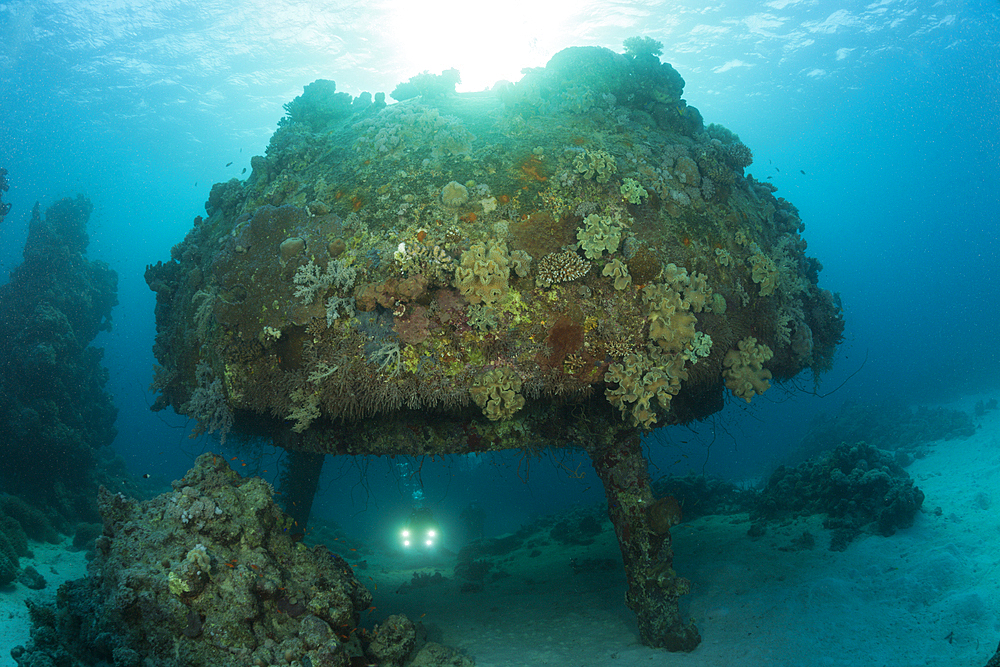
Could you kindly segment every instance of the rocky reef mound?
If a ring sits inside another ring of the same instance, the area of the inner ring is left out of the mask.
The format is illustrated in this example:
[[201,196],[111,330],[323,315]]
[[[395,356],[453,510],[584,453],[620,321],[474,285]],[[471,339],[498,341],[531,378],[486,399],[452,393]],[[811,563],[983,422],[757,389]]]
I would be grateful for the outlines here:
[[834,531],[830,550],[843,550],[854,537],[865,531],[886,536],[894,534],[897,529],[911,527],[925,496],[891,453],[861,442],[853,445],[841,444],[835,449],[794,467],[781,466],[772,475],[762,492],[754,515],[759,520],[772,520],[798,515],[825,514],[824,526]]
[[76,666],[102,664],[129,667],[152,664],[165,667],[214,667],[285,664],[318,667],[343,667],[356,664],[404,665],[420,658],[419,664],[463,664],[461,658],[442,646],[424,641],[421,627],[402,616],[391,616],[371,633],[359,628],[360,615],[370,611],[372,596],[354,575],[348,562],[321,546],[308,548],[289,533],[291,521],[273,502],[271,487],[260,478],[243,479],[220,457],[204,453],[184,478],[173,483],[173,490],[144,503],[102,489],[99,503],[105,525],[88,578],[66,584],[60,591],[56,607],[29,605],[34,625],[31,644],[11,651],[20,667],[51,665]]
[[[117,410],[106,388],[110,374],[102,365],[103,349],[91,345],[100,332],[111,330],[112,311],[117,302],[117,274],[104,262],[87,258],[88,236],[86,229],[93,205],[81,195],[56,201],[42,214],[37,203],[32,209],[22,263],[11,272],[10,281],[0,286],[0,460],[0,488],[40,509],[57,528],[68,532],[76,521],[97,521],[96,490],[101,482],[110,484],[111,475],[102,466],[110,456],[110,446],[115,437]],[[0,173],[0,193],[5,182]]]

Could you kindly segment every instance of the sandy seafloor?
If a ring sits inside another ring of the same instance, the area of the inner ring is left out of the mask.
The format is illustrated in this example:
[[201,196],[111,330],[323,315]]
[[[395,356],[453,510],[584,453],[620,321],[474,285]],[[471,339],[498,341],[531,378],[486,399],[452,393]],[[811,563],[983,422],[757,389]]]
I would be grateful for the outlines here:
[[85,576],[87,567],[86,551],[71,551],[72,537],[66,537],[59,545],[29,541],[32,557],[21,557],[18,564],[22,570],[28,566],[34,567],[46,580],[46,587],[39,591],[32,590],[19,583],[0,587],[0,666],[5,667],[16,665],[9,651],[16,646],[26,644],[30,636],[30,620],[25,602],[27,598],[42,601],[50,601],[54,599],[59,586],[65,582]]
[[[426,625],[430,638],[461,649],[483,667],[550,665],[570,666],[679,665],[691,666],[834,665],[982,667],[997,648],[1000,631],[1000,409],[975,420],[981,427],[972,438],[930,443],[929,454],[907,468],[927,497],[914,526],[891,537],[859,536],[843,553],[828,551],[829,535],[818,518],[770,527],[762,539],[749,539],[747,515],[702,517],[673,528],[676,571],[692,581],[692,593],[684,600],[704,639],[693,654],[674,654],[641,646],[633,616],[624,604],[625,581],[610,524],[591,546],[569,546],[533,539],[495,562],[501,577],[489,582],[482,592],[461,593],[450,560],[443,556],[420,573],[440,572],[446,581],[423,587],[410,587],[414,564],[394,555],[370,555],[356,574],[375,593],[376,614],[404,613]],[[50,582],[46,591],[30,591],[19,584],[0,590],[0,667],[14,665],[9,649],[29,639],[24,597],[51,598],[62,581],[84,574],[84,554],[66,551],[62,546],[32,544],[34,559],[22,558],[22,565],[33,565]],[[796,549],[792,541],[807,530],[817,538],[814,549]],[[574,573],[571,561],[609,564]],[[969,410],[980,396],[971,396],[947,407]]]
[[[535,559],[517,551],[503,566],[510,576],[488,586],[483,594],[456,594],[454,584],[393,595],[391,583],[380,584],[376,604],[398,608],[415,618],[426,612],[424,621],[441,640],[473,656],[481,667],[548,665],[583,666],[656,665],[712,666],[821,666],[832,665],[983,667],[1000,640],[1000,412],[996,409],[975,422],[982,426],[972,438],[930,443],[929,454],[907,468],[927,497],[913,527],[889,537],[857,537],[844,552],[828,551],[830,535],[818,517],[770,528],[762,539],[750,540],[748,515],[702,517],[672,529],[676,572],[692,581],[692,593],[684,600],[702,635],[702,643],[692,654],[671,654],[641,646],[633,617],[624,604],[625,581],[621,570],[574,575],[569,559],[621,559],[609,527],[591,547],[554,547]],[[817,538],[812,550],[796,550],[792,541],[807,530]],[[946,406],[970,411],[980,395]],[[381,579],[409,579],[410,571],[380,574]]]

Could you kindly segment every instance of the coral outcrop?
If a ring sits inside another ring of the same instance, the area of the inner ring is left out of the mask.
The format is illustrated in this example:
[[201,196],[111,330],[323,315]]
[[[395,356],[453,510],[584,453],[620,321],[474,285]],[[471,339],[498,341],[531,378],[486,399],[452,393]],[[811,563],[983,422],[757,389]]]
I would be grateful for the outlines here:
[[90,201],[82,196],[58,200],[41,215],[37,204],[32,212],[22,263],[11,274],[10,281],[0,287],[0,459],[0,488],[19,496],[65,520],[96,520],[94,499],[101,478],[97,464],[116,436],[115,421],[117,411],[106,388],[109,373],[101,364],[103,351],[90,345],[99,332],[110,330],[112,309],[117,303],[117,274],[103,262],[88,259],[86,226],[93,207]]
[[[370,608],[372,598],[345,560],[321,546],[310,548],[292,538],[292,520],[273,503],[271,486],[259,478],[245,479],[236,474],[222,458],[206,452],[183,478],[173,483],[173,490],[143,503],[101,488],[100,502],[104,525],[87,578],[66,584],[55,607],[33,607],[33,642],[12,652],[19,666],[58,664],[73,667],[102,663],[120,665],[153,664],[174,667],[310,664],[316,667],[345,667],[377,659],[380,664],[408,665],[423,646],[415,640],[418,627],[404,617],[391,617],[386,623],[406,624],[410,632],[403,649],[389,637],[376,640],[357,627],[362,613]],[[445,650],[451,659],[460,660],[453,652]]]
[[864,442],[878,449],[893,452],[903,464],[926,455],[928,444],[934,441],[969,437],[975,434],[977,427],[972,414],[951,408],[922,406],[914,409],[892,402],[868,403],[844,402],[836,414],[819,414],[813,419],[795,454],[801,458],[810,457],[824,451],[833,449],[843,442]]
[[898,529],[911,527],[924,499],[924,494],[890,453],[860,442],[855,444],[843,444],[793,468],[781,466],[773,473],[761,495],[754,516],[759,519],[779,519],[786,516],[821,513],[826,515],[824,526],[834,531],[830,550],[843,550],[854,537],[865,531],[885,536],[893,535]]
[[[60,539],[55,529],[44,512],[27,504],[23,499],[3,493],[0,497],[0,586],[6,586],[21,576],[31,588],[44,588],[44,580],[39,574],[29,575],[33,571],[30,566],[21,573],[19,558],[30,555],[29,540],[54,543]],[[41,585],[34,583],[40,581]]]
[[[191,392],[225,401],[238,426],[240,415],[300,416],[306,404],[310,427],[382,413],[405,429],[409,409],[468,407],[474,381],[499,359],[522,379],[528,411],[554,397],[592,403],[592,395],[619,396],[618,388],[602,371],[623,359],[606,351],[623,346],[648,357],[647,342],[664,352],[661,372],[680,378],[696,360],[699,370],[683,380],[669,406],[654,400],[649,426],[707,416],[727,386],[744,400],[805,369],[826,371],[844,327],[836,297],[818,287],[817,263],[804,255],[798,211],[743,171],[751,157],[736,135],[718,125],[706,126],[680,96],[684,81],[645,47],[622,56],[598,48],[568,49],[497,97],[459,105],[461,95],[417,96],[387,108],[352,103],[329,82],[312,83],[294,103],[249,179],[219,186],[171,261],[150,267],[147,278],[159,296],[159,408],[169,405],[199,418],[220,413],[197,410]],[[579,321],[608,321],[604,327],[584,326],[584,350],[560,370],[544,365],[549,328],[571,309]],[[464,301],[448,311],[436,307],[438,292],[456,287]],[[604,344],[602,329],[628,332],[628,343]],[[526,117],[544,131],[519,138]],[[514,136],[512,148],[497,151],[500,136]],[[750,337],[757,339],[753,354],[739,346]],[[559,244],[539,254],[543,238]],[[378,313],[378,319],[357,318],[358,311]]]

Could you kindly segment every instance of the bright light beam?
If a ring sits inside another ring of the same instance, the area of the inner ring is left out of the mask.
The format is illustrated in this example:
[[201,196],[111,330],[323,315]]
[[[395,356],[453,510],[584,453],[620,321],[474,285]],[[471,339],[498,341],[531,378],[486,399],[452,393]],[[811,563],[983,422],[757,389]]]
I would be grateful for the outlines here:
[[411,0],[394,0],[385,7],[389,23],[389,36],[400,59],[417,67],[409,76],[428,70],[435,75],[448,68],[456,68],[461,72],[462,82],[457,88],[460,92],[485,90],[500,80],[518,81],[523,67],[543,65],[562,44],[567,22],[572,20],[580,5],[566,0],[547,2],[516,0],[502,3],[482,3],[454,0],[440,0],[416,3]]

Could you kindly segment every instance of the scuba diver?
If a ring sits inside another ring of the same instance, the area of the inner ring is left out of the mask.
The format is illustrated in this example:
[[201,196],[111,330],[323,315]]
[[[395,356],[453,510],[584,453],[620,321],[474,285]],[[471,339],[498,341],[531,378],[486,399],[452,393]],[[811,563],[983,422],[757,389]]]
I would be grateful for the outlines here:
[[405,459],[396,464],[400,474],[401,489],[410,496],[413,502],[413,508],[399,532],[399,543],[404,552],[415,553],[432,553],[440,543],[442,534],[440,526],[430,508],[424,505],[424,493],[417,476],[413,474],[412,461]]
[[[399,474],[398,481],[402,493],[409,496],[412,501],[412,511],[398,531],[398,543],[404,552],[415,553],[450,553],[444,548],[442,529],[432,510],[426,506],[424,493],[418,475],[414,474],[414,461],[407,459],[401,459],[395,464]],[[469,543],[484,537],[485,509],[480,503],[473,501],[463,509],[459,517],[465,535],[457,535],[455,529],[450,532],[450,543],[455,544],[457,540],[465,540],[459,544]],[[476,459],[475,466],[480,462]]]
[[411,513],[400,533],[401,543],[405,551],[432,551],[438,544],[441,533],[439,525],[430,509],[426,507],[417,507]]

